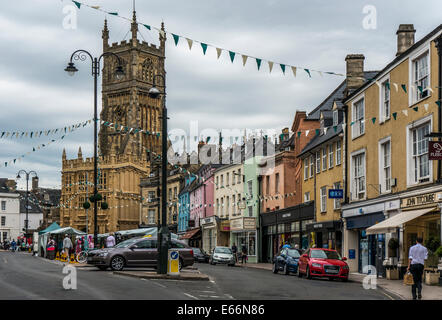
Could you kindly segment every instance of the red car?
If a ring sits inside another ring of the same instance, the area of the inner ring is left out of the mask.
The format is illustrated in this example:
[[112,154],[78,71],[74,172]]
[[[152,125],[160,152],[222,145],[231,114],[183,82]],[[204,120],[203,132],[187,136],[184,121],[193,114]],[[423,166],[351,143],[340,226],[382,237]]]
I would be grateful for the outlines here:
[[304,273],[308,279],[315,277],[327,277],[331,280],[337,278],[347,282],[349,274],[349,268],[346,262],[346,257],[341,258],[337,250],[317,248],[310,248],[299,258],[298,267],[298,276],[301,277]]

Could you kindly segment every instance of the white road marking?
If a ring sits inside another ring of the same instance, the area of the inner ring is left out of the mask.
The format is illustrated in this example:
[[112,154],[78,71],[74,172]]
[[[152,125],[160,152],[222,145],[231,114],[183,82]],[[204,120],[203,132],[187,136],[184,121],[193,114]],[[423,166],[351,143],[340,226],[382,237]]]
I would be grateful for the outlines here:
[[209,293],[217,293],[214,291],[202,291],[200,292]]
[[[160,282],[154,281],[150,281],[151,282],[158,286],[163,287],[161,288],[166,288],[168,287],[164,285],[159,283]],[[145,279],[141,279],[143,280],[148,281],[150,280]]]
[[200,300],[198,298],[187,293],[184,293],[184,295],[185,295],[192,298],[196,300]]
[[212,298],[220,298],[220,296],[209,296]]
[[7,264],[7,262],[6,258],[3,258],[4,263]]
[[225,294],[225,296],[232,300],[234,300],[234,298],[229,294]]

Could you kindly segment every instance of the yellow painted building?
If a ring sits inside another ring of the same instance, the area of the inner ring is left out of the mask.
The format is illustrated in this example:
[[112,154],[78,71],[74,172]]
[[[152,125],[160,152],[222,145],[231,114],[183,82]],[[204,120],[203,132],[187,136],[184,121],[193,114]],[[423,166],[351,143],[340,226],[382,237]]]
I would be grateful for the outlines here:
[[[424,237],[424,242],[433,236],[440,239],[441,231],[440,209],[438,205],[442,188],[438,183],[438,162],[429,160],[428,141],[427,133],[442,131],[437,122],[440,116],[436,102],[440,99],[437,86],[440,86],[439,63],[440,59],[436,45],[437,39],[441,39],[442,26],[438,27],[418,42],[414,42],[415,31],[413,25],[401,25],[397,31],[398,47],[397,56],[368,82],[351,92],[344,102],[347,110],[346,140],[347,150],[346,154],[348,169],[345,175],[347,204],[343,205],[342,214],[344,221],[344,255],[351,256],[348,262],[351,270],[366,273],[375,267],[379,275],[383,273],[385,265],[394,265],[404,269],[408,263],[408,249],[415,244],[416,237]],[[396,254],[389,255],[387,248],[391,238],[398,238],[400,245]],[[359,73],[363,73],[363,56],[359,59],[362,63]],[[357,72],[353,80],[358,82]]]

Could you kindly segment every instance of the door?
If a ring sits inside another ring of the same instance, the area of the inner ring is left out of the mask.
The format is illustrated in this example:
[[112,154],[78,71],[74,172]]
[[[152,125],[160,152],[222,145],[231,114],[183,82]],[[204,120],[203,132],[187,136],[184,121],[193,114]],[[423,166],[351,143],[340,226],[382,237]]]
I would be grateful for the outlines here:
[[153,240],[144,239],[136,243],[136,248],[128,248],[129,251],[127,255],[127,264],[131,266],[148,266],[152,265],[153,255],[153,250],[156,251],[156,247],[152,250]]

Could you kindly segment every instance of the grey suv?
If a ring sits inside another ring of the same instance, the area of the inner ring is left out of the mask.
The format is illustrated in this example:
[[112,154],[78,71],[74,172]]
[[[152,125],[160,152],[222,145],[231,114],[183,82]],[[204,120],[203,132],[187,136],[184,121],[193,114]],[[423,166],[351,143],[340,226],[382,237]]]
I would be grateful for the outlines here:
[[[122,242],[113,247],[89,251],[88,254],[87,263],[95,266],[102,270],[106,270],[109,266],[112,270],[119,271],[126,267],[156,267],[158,258],[157,239],[153,237],[149,238],[143,237],[133,238]],[[179,253],[179,268],[190,266],[194,264],[193,250],[183,242],[173,239],[171,241],[170,249],[176,249]]]

